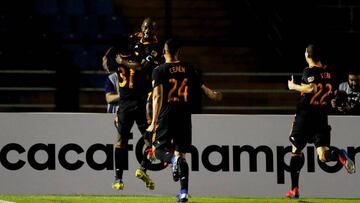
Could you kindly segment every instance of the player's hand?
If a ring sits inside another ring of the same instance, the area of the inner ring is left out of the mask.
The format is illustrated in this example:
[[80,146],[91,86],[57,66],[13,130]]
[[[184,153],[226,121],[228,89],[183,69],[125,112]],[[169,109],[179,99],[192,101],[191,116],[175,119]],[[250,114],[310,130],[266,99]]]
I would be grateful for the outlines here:
[[146,131],[150,132],[154,132],[156,130],[157,126],[158,125],[152,122],[148,127],[146,130]]
[[291,80],[288,80],[288,86],[289,90],[294,90],[295,89],[295,85],[296,85],[294,82],[294,78],[292,74],[291,76]]
[[106,54],[104,57],[103,55],[102,62],[102,66],[104,70],[108,73],[110,73],[109,67],[108,66],[108,62]]
[[213,91],[214,96],[213,100],[219,102],[217,101],[221,101],[223,97],[222,93],[218,91]]

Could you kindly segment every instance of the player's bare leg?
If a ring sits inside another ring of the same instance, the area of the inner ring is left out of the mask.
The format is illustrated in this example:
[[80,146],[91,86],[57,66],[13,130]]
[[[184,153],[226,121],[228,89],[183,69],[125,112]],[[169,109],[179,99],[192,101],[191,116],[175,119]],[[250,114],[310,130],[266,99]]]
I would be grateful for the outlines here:
[[354,162],[350,159],[347,153],[344,149],[338,150],[334,148],[330,149],[327,147],[322,146],[317,148],[317,152],[319,157],[319,160],[323,162],[336,161],[340,161],[348,173],[352,174],[356,171]]

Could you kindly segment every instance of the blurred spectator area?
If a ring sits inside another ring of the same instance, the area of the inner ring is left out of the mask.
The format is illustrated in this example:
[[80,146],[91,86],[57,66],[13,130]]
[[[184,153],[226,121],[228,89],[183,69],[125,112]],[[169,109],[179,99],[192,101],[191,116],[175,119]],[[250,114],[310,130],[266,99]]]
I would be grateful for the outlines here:
[[[358,39],[358,20],[360,9],[354,5],[341,1],[341,5],[322,2],[316,3],[309,0],[293,3],[283,0],[271,1],[249,0],[241,0],[236,3],[216,0],[154,0],[150,1],[136,0],[30,0],[22,2],[20,7],[18,1],[3,0],[0,5],[0,90],[3,95],[0,100],[0,111],[32,111],[43,112],[52,111],[75,112],[107,112],[103,87],[107,74],[102,70],[101,59],[106,49],[134,32],[139,31],[143,19],[148,16],[154,17],[158,24],[158,34],[160,41],[170,37],[180,38],[184,43],[182,54],[184,59],[203,71],[204,82],[210,87],[224,92],[224,102],[215,103],[203,98],[203,113],[243,113],[248,114],[255,113],[264,114],[273,113],[286,114],[295,112],[297,94],[287,90],[287,81],[292,73],[297,79],[304,66],[303,52],[307,43],[315,39],[321,39],[324,45],[330,39],[332,48],[339,48],[339,44],[348,45],[348,41],[331,39]],[[311,8],[317,9],[313,16],[319,32],[306,33],[305,30],[315,30],[309,15],[302,15]],[[338,55],[330,53],[329,58],[338,68],[342,65],[335,60]],[[331,15],[334,20],[330,22],[325,16]],[[348,54],[345,49],[342,54]]]

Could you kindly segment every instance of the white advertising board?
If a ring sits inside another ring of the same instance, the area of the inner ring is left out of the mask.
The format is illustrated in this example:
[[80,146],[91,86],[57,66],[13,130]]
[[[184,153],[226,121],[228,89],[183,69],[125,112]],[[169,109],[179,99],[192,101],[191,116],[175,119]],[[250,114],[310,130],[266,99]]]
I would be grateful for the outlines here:
[[[129,170],[124,172],[125,189],[121,191],[115,191],[110,187],[114,178],[113,163],[113,143],[115,139],[115,128],[113,124],[113,115],[105,114],[7,113],[0,113],[0,194],[52,194],[133,195],[177,195],[179,188],[179,184],[172,181],[170,167],[159,171],[149,171],[150,175],[157,185],[154,191],[148,191],[140,180],[135,177],[134,172],[139,165],[134,152],[141,152],[141,145],[137,146],[140,135],[135,125],[133,129],[134,137],[129,143],[128,164]],[[190,167],[190,194],[194,196],[230,196],[263,197],[282,197],[289,188],[290,184],[290,176],[288,170],[290,155],[290,145],[288,138],[293,115],[193,115],[193,151],[186,156]],[[360,197],[360,180],[358,172],[350,176],[338,163],[330,163],[324,164],[318,162],[313,145],[308,145],[305,149],[305,163],[300,176],[300,185],[302,196],[307,197]],[[328,120],[332,126],[332,146],[347,149],[350,155],[355,158],[357,164],[360,160],[359,128],[360,117],[347,117],[333,116]]]

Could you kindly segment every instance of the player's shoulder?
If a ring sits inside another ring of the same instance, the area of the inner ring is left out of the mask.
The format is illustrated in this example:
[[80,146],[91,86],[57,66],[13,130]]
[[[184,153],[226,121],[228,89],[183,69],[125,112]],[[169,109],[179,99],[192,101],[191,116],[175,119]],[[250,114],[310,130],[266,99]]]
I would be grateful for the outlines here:
[[305,67],[303,70],[304,75],[306,73],[308,73],[312,71],[311,69],[313,69],[309,67]]
[[338,89],[340,90],[347,91],[349,88],[349,86],[348,82],[342,82],[341,84],[340,82]]
[[153,69],[153,72],[159,72],[163,71],[166,66],[164,65],[166,64],[161,64],[157,66]]

